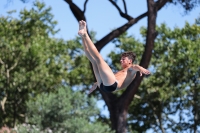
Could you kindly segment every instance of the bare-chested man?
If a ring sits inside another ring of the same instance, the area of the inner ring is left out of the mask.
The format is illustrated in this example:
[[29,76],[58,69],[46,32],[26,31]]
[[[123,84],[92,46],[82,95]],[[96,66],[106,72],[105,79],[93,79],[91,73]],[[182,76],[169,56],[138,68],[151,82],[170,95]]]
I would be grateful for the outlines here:
[[121,62],[121,64],[122,70],[114,74],[111,69],[108,65],[104,60],[98,51],[89,37],[87,33],[86,24],[86,22],[82,20],[83,21],[79,21],[79,29],[78,33],[82,38],[85,54],[92,64],[92,65],[97,82],[94,84],[90,91],[90,93],[94,91],[97,87],[97,86],[102,90],[106,92],[113,92],[127,87],[134,79],[137,71],[139,71],[141,76],[143,75],[141,74],[150,74],[150,72],[146,69],[138,65],[133,65],[133,61],[135,60],[135,54],[132,52],[126,52],[122,54],[120,62]]

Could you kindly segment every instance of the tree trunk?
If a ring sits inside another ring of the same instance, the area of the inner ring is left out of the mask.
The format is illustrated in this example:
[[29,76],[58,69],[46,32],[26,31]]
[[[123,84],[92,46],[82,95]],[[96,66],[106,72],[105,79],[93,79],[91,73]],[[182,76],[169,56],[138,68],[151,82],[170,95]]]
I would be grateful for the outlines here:
[[108,107],[109,112],[110,112],[111,128],[117,132],[115,133],[126,133],[127,131],[127,117],[128,109],[123,106],[124,105],[120,99],[121,98],[117,98],[115,95],[111,94],[107,95],[106,93],[102,92],[104,100],[105,99],[107,100],[105,100]]
[[126,133],[127,131],[127,110],[122,108],[118,106],[117,108],[116,106],[116,109],[110,112],[110,119],[112,122],[112,130],[113,128],[116,132],[117,133]]
[[[127,128],[127,124],[126,126],[127,120],[127,116],[128,108],[132,100],[138,89],[143,77],[141,77],[138,75],[137,74],[136,80],[132,82],[124,93],[120,96],[115,104],[110,107],[108,106],[110,109],[110,119],[112,123],[113,128],[116,130],[116,133],[125,133]],[[153,1],[155,0],[147,0],[148,8],[148,25],[147,32],[146,45],[145,49],[140,65],[146,68],[148,67],[151,58],[153,47],[154,49],[154,42],[156,35],[156,29],[155,31],[156,23],[157,12],[156,3]],[[112,100],[112,99],[107,98],[107,99]],[[112,117],[116,117],[117,118],[112,118]],[[115,112],[113,111],[114,109],[115,111]],[[107,101],[106,103],[108,103]],[[105,100],[106,102],[106,99]],[[117,106],[119,107],[116,107]]]
[[199,120],[198,111],[199,113],[198,108],[199,110],[198,105],[198,92],[196,87],[195,85],[193,97],[194,101],[193,99],[194,102],[193,107],[194,123],[194,127],[193,125],[194,133],[196,133],[198,132],[198,122]]
[[[145,68],[147,68],[150,62],[151,57],[154,46],[154,42],[156,35],[156,31],[155,29],[156,25],[157,9],[156,2],[155,4],[154,0],[147,0],[148,6],[148,24],[147,31],[146,44],[144,54],[143,52],[142,58],[140,64],[142,66]],[[124,102],[123,102],[127,108],[129,108],[128,107],[133,99],[133,98],[136,93],[143,78],[143,76],[137,75],[134,81],[127,87],[126,91],[122,94],[121,99],[124,99]]]

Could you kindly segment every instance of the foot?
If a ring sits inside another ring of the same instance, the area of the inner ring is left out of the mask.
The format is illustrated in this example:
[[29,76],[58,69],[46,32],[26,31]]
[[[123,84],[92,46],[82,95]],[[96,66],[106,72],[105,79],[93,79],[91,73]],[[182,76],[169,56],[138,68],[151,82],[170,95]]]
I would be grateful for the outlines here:
[[82,20],[80,21],[79,22],[79,28],[78,35],[82,37],[85,37],[87,33],[86,24],[86,22]]

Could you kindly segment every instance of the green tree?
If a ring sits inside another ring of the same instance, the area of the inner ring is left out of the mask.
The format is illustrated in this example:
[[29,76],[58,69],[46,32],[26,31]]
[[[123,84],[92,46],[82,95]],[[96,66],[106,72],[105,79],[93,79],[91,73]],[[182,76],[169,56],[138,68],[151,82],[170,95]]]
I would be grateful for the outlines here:
[[[184,28],[181,29],[177,27],[172,30],[168,28],[163,24],[158,30],[160,34],[156,43],[162,45],[167,45],[163,54],[165,55],[162,61],[165,62],[159,69],[162,74],[163,71],[166,78],[167,76],[167,80],[168,84],[163,87],[163,91],[167,87],[171,90],[161,92],[160,95],[164,97],[164,101],[167,97],[165,95],[166,93],[170,95],[169,104],[165,106],[160,103],[160,107],[164,106],[162,110],[163,111],[162,116],[168,115],[168,117],[163,117],[162,121],[166,120],[166,123],[159,122],[164,125],[168,122],[168,127],[165,127],[165,130],[171,128],[175,132],[182,132],[184,131],[197,133],[200,127],[200,123],[199,118],[200,112],[199,108],[200,102],[199,97],[200,99],[200,82],[199,80],[200,76],[199,72],[200,68],[198,64],[200,63],[199,59],[200,57],[200,26],[196,24],[191,25],[186,23]],[[170,117],[170,114],[176,115],[174,114],[178,113],[178,121],[172,117]],[[160,81],[164,82],[164,79]]]
[[[199,6],[200,2],[195,0],[156,0],[158,1],[151,0],[147,0],[146,4],[147,10],[137,16],[132,16],[128,10],[127,5],[127,1],[123,0],[122,5],[117,4],[118,0],[108,0],[112,6],[111,8],[114,7],[119,13],[119,17],[120,15],[122,19],[126,19],[127,21],[124,25],[120,26],[112,31],[108,33],[105,33],[105,36],[95,42],[95,45],[99,51],[106,45],[110,42],[117,37],[118,37],[128,30],[131,27],[139,21],[146,17],[148,17],[147,22],[148,24],[146,37],[145,44],[145,49],[141,55],[142,55],[140,62],[140,65],[146,68],[147,68],[150,62],[152,54],[152,52],[154,48],[154,40],[156,36],[156,29],[155,31],[157,14],[159,10],[167,4],[174,4],[180,6],[181,6],[185,9],[186,13],[190,11],[196,7]],[[138,89],[143,78],[144,77],[141,77],[137,76],[135,81],[131,83],[129,87],[126,90],[121,97],[117,97],[116,95],[108,94],[101,92],[100,92],[110,112],[110,116],[111,124],[112,128],[116,130],[116,132],[126,132],[127,115],[129,106],[131,105],[131,102]],[[86,22],[87,17],[85,13],[86,13],[88,1],[89,0],[85,0],[83,4],[83,10],[72,0],[65,0],[77,21],[81,20],[85,20]],[[134,6],[139,6],[136,4],[131,8],[134,8]],[[21,1],[25,2],[28,0],[22,0]]]
[[[60,86],[69,86],[79,78],[79,83],[83,77],[80,73],[93,75],[90,70],[86,68],[90,67],[88,62],[83,55],[82,46],[80,45],[79,38],[77,38],[73,41],[69,40],[67,42],[61,39],[56,39],[55,34],[59,31],[54,28],[57,22],[53,20],[53,16],[50,12],[52,8],[45,8],[44,3],[35,2],[33,7],[29,12],[25,9],[21,11],[18,19],[14,18],[10,16],[0,18],[0,50],[1,48],[0,57],[0,99],[1,103],[0,114],[0,127],[5,126],[14,127],[18,123],[22,123],[25,121],[26,105],[26,101],[33,99],[42,92],[53,92]],[[84,69],[79,69],[83,66],[84,64]],[[77,63],[81,61],[86,63]],[[77,79],[69,79],[75,77]],[[75,85],[79,85],[78,83]]]
[[[167,4],[172,4],[170,3],[181,6],[180,5],[184,8],[186,12],[191,11],[194,7],[199,6],[200,2],[195,0],[186,1],[184,0],[156,0],[158,1],[151,0],[147,0],[146,4],[147,10],[137,16],[132,16],[128,10],[126,5],[128,1],[124,0],[123,0],[122,5],[118,5],[117,0],[108,0],[112,6],[111,8],[114,7],[118,12],[120,17],[127,20],[127,22],[122,25],[121,25],[110,32],[105,34],[102,38],[95,42],[95,46],[99,51],[110,42],[117,37],[118,37],[128,30],[128,29],[141,20],[146,17],[148,17],[147,22],[147,30],[146,39],[143,46],[145,47],[141,54],[140,55],[141,57],[139,61],[139,64],[144,67],[147,68],[150,63],[151,58],[154,50],[154,41],[156,37],[157,34],[156,29],[156,22],[157,14],[162,7],[163,7]],[[137,76],[136,78],[126,89],[120,96],[113,94],[108,94],[101,91],[100,93],[108,108],[110,115],[111,127],[116,130],[117,133],[119,133],[126,132],[127,128],[127,118],[128,110],[129,106],[131,106],[132,101],[138,89],[143,78],[144,77]],[[69,0],[65,0],[77,21],[84,20],[87,22],[86,10],[88,9],[87,4],[90,2],[87,0],[85,0],[84,4],[83,9],[78,6],[75,1]],[[136,7],[138,5],[136,4],[135,4]],[[132,6],[134,9],[134,5]]]
[[[161,133],[170,132],[193,132],[197,133],[200,126],[199,115],[200,95],[200,76],[199,72],[200,68],[198,64],[200,64],[200,27],[197,23],[190,26],[187,22],[182,29],[175,27],[173,30],[167,27],[166,24],[163,24],[159,27],[157,27],[158,35],[155,41],[155,46],[152,57],[150,65],[150,69],[152,69],[152,74],[147,78],[145,78],[140,87],[138,93],[139,97],[132,102],[129,111],[128,123],[131,131],[144,132],[150,129],[154,132],[163,132]],[[120,50],[124,51],[129,50],[135,51],[139,55],[142,53],[144,46],[140,41],[131,36],[127,36],[127,33],[114,40],[114,42],[117,48],[109,55],[112,60],[114,65],[111,67],[116,70],[118,66],[117,64],[119,56]],[[145,41],[145,37],[147,32],[146,28],[141,28],[141,32]]]
[[[145,6],[147,6],[147,11],[143,11],[145,12],[135,17],[131,16],[127,9],[125,0],[122,1],[123,5],[118,5],[117,1],[110,0],[107,2],[110,2],[119,12],[119,14],[122,18],[127,20],[127,22],[123,25],[108,33],[106,33],[104,37],[99,40],[95,42],[95,45],[99,51],[106,45],[110,42],[115,38],[120,36],[121,35],[140,20],[145,17],[148,17],[147,22],[148,20],[148,24],[146,37],[145,44],[146,44],[141,58],[140,63],[143,67],[147,68],[150,62],[150,61],[154,47],[154,40],[156,36],[156,29],[155,31],[156,24],[157,12],[164,6],[169,3],[180,4],[182,6],[188,11],[199,5],[199,1],[193,0],[189,1],[181,0],[157,0],[159,1],[148,0]],[[137,76],[135,81],[131,83],[129,87],[124,92],[120,97],[114,94],[108,94],[101,92],[100,92],[109,110],[111,123],[112,128],[116,130],[116,132],[126,132],[127,122],[127,115],[129,106],[131,106],[131,103],[139,87],[143,77],[139,77]],[[85,0],[83,10],[76,5],[72,0],[65,0],[72,12],[72,13],[77,20],[77,21],[82,20],[86,20],[85,12],[87,7],[88,0]],[[122,8],[119,7],[124,7],[124,12]],[[25,1],[27,0],[23,0],[21,1]]]
[[97,118],[99,113],[100,113],[96,106],[96,102],[95,102],[94,98],[89,98],[84,94],[80,92],[74,92],[69,88],[64,87],[66,88],[61,88],[56,91],[56,93],[41,93],[43,94],[37,96],[35,100],[31,100],[27,102],[28,109],[27,110],[27,122],[25,122],[31,125],[35,125],[35,128],[27,128],[26,132],[29,132],[34,129],[38,128],[40,133],[41,131],[45,132],[48,130],[52,130],[52,132],[64,132],[75,133],[73,132],[80,133],[96,133],[94,132],[103,133],[109,133],[111,132],[108,126],[109,125],[102,124],[99,122],[95,122]]

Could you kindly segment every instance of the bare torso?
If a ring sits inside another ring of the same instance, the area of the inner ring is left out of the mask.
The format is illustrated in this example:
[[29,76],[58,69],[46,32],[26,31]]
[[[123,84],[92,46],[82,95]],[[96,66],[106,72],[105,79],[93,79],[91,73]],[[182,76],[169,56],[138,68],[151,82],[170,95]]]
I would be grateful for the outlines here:
[[[136,72],[138,71],[140,72],[140,76],[142,76],[142,74],[147,74],[147,75],[151,73],[146,69],[138,65],[130,65],[126,67],[123,70],[119,71],[118,72],[114,74],[115,78],[116,79],[118,83],[117,90],[120,90],[125,88],[128,87],[129,84],[133,81],[136,76]],[[97,83],[98,85],[97,81],[90,90],[89,94],[93,92],[97,87],[98,86]]]
[[115,74],[116,79],[118,82],[118,89],[123,89],[127,87],[134,79],[136,75],[136,70],[135,72],[132,68],[128,67],[124,69],[120,71],[119,71],[116,73]]

